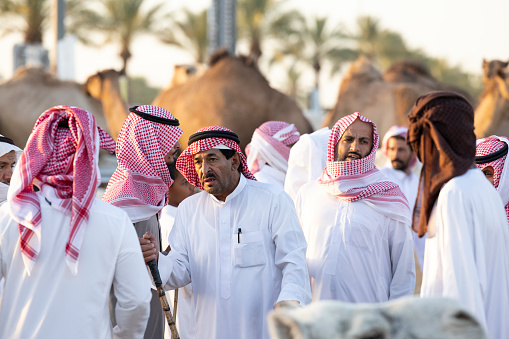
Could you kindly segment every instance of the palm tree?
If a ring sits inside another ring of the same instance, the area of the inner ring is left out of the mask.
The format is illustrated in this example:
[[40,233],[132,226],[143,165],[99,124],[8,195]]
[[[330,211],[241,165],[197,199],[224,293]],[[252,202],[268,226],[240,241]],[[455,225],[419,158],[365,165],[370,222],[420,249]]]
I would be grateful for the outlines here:
[[171,20],[172,24],[159,34],[162,41],[168,44],[175,45],[193,54],[196,62],[205,64],[207,56],[207,11],[205,10],[196,14],[186,9],[182,11],[184,17],[179,20]]
[[47,23],[50,11],[48,0],[0,0],[0,16],[4,18],[2,21],[2,28],[5,33],[21,32],[24,36],[24,41],[27,43],[42,43],[42,35]]
[[358,35],[357,33],[356,39],[358,42],[358,48],[359,52],[368,58],[373,61],[378,55],[380,44],[378,44],[380,38],[381,32],[379,20],[368,16],[366,16],[357,18]]
[[89,28],[106,34],[107,38],[106,42],[117,41],[120,43],[120,54],[123,64],[121,72],[126,73],[127,63],[131,56],[131,52],[130,48],[133,41],[136,36],[142,33],[152,33],[156,32],[156,24],[158,21],[158,16],[164,4],[155,5],[143,13],[140,9],[146,0],[98,0],[97,2],[102,5],[104,11],[93,11],[89,12],[90,18]]
[[280,41],[288,34],[294,22],[299,16],[298,11],[292,11],[281,13],[280,8],[284,0],[239,0],[237,4],[237,14],[238,20],[237,25],[239,38],[244,38],[248,40],[250,45],[249,55],[253,60],[258,61],[262,54],[262,45],[264,40],[272,38],[277,39]]

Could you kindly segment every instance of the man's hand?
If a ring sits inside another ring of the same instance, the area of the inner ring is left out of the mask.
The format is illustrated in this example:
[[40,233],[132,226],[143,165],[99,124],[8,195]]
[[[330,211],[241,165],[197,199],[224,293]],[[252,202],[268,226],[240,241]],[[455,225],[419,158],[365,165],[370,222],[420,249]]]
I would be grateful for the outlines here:
[[274,310],[277,310],[281,308],[286,308],[286,307],[290,308],[294,308],[301,305],[299,301],[291,300],[282,300],[274,305]]
[[143,238],[139,238],[139,242],[141,247],[142,252],[145,262],[148,262],[154,259],[158,260],[159,250],[157,242],[154,235],[150,232],[146,232],[143,236]]

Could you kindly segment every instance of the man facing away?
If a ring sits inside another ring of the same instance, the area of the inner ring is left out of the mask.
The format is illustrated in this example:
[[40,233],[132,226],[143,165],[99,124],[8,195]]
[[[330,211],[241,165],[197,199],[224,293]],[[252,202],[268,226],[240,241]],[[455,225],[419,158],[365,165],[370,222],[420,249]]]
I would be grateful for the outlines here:
[[366,302],[370,303],[381,302],[412,294],[415,286],[414,253],[412,236],[410,226],[410,212],[407,201],[397,184],[390,181],[375,167],[374,163],[378,141],[376,127],[370,120],[355,112],[339,120],[332,129],[327,150],[327,164],[320,179],[308,183],[301,188],[295,202],[298,215],[308,243],[306,258],[310,276],[313,300],[331,299],[357,303]]
[[408,139],[423,165],[421,174],[418,198],[422,206],[420,215],[414,214],[413,226],[421,235],[427,232],[426,246],[421,297],[438,296],[455,298],[474,314],[492,338],[508,338],[509,324],[506,319],[509,312],[509,265],[508,258],[509,234],[504,208],[499,195],[480,170],[474,164],[476,141],[474,131],[474,111],[466,99],[456,93],[448,92],[433,92],[417,99],[408,117],[409,121]]
[[502,202],[505,207],[506,216],[509,223],[509,172],[504,169],[509,168],[507,155],[508,151],[509,138],[494,135],[489,137],[477,140],[476,144],[476,155],[475,162],[478,168],[484,173],[486,177],[493,185],[500,195]]
[[[204,191],[187,198],[179,205],[177,217],[169,241],[171,250],[168,256],[159,255],[159,267],[165,288],[172,289],[191,283],[193,291],[195,316],[197,327],[196,338],[240,338],[268,338],[266,316],[269,311],[286,303],[307,304],[310,300],[309,282],[305,260],[306,243],[291,200],[285,192],[275,186],[257,182],[248,169],[245,157],[240,150],[238,136],[227,128],[213,126],[201,129],[190,137],[188,148],[178,157],[177,166],[190,183]],[[147,233],[146,245],[142,247],[146,261],[156,257],[157,252],[152,252],[153,236]]]
[[[169,197],[168,204],[162,209],[160,218],[162,247],[167,253],[170,250],[168,238],[174,224],[177,212],[177,208],[182,201],[195,193],[195,187],[187,181],[185,177],[177,170],[175,162],[171,165],[167,165],[173,182],[169,189]],[[191,283],[178,289],[178,306],[175,320],[179,335],[182,338],[190,339],[195,338],[196,325],[194,319],[192,288]],[[175,295],[173,291],[167,291],[166,294],[174,315],[174,297]],[[171,332],[167,324],[165,328],[164,338],[171,339]]]
[[[384,174],[393,182],[398,185],[406,197],[411,211],[413,211],[417,195],[419,180],[417,176],[411,171],[417,162],[417,159],[410,145],[406,141],[408,131],[408,127],[398,126],[393,126],[388,130],[383,139],[381,148],[382,152],[387,158],[387,163],[379,170]],[[425,244],[425,234],[421,239],[414,231],[413,235],[415,248],[419,265],[422,270],[423,265]]]
[[[179,122],[172,114],[163,108],[149,105],[130,107],[130,113],[126,118],[117,139],[116,152],[118,165],[109,182],[104,193],[103,200],[121,208],[126,211],[134,225],[139,238],[146,232],[151,232],[156,237],[157,243],[161,246],[159,219],[158,214],[161,209],[168,204],[168,190],[173,182],[168,171],[168,166],[174,162],[174,158],[180,146],[179,139],[183,132],[178,126]],[[150,305],[150,315],[144,339],[159,339],[163,337],[165,320],[159,297],[156,290],[152,289],[152,299]]]
[[[150,286],[136,234],[126,213],[94,197],[100,181],[98,166],[99,146],[113,153],[114,141],[98,127],[92,115],[78,107],[56,106],[43,113],[37,121],[13,174],[7,202],[0,209],[0,276],[7,278],[0,308],[0,338],[109,338],[113,336],[125,338],[142,338],[149,312]],[[112,331],[108,307],[110,290],[113,285],[118,302],[116,306],[117,325]],[[33,184],[39,188],[38,192],[33,191]]]
[[281,121],[268,121],[259,126],[254,132],[250,143],[246,147],[247,163],[250,171],[258,181],[276,185],[283,189],[286,174],[288,167],[288,162],[291,146],[299,140],[300,134],[294,125]]

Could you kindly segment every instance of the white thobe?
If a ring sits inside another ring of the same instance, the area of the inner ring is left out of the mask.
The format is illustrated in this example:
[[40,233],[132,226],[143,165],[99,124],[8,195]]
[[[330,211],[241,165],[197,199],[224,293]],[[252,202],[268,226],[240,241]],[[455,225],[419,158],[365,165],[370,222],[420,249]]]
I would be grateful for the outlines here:
[[275,185],[283,191],[285,178],[286,173],[279,170],[267,164],[261,168],[259,172],[253,173],[256,179],[261,182],[270,184]]
[[[394,169],[389,160],[388,163],[379,170],[388,177],[391,181],[396,183],[407,198],[411,211],[413,211],[418,191],[419,181],[419,177],[412,172],[409,174],[407,174],[403,171]],[[415,231],[412,234],[419,264],[422,270],[423,267],[424,259],[425,242],[426,236],[419,237]]]
[[364,302],[371,303],[382,302],[404,296],[413,294],[415,286],[415,267],[413,243],[410,225],[390,218],[378,212],[367,202],[360,200],[351,203],[345,202],[333,195],[316,181],[312,181],[302,187],[296,199],[296,208],[308,245],[306,257],[311,283],[313,301],[329,299],[358,303]]
[[[180,337],[184,339],[191,339],[196,338],[196,326],[194,318],[192,286],[189,284],[178,289],[178,302],[177,309],[176,324]],[[178,208],[167,204],[162,210],[159,221],[160,223],[162,238],[161,237],[162,248],[165,249],[169,246],[168,237],[173,227]],[[170,291],[166,291],[166,295],[170,305],[169,305],[173,315],[174,299],[174,290]],[[169,327],[166,322],[164,337],[166,339],[172,339]]]
[[[70,217],[52,208],[43,197],[39,195],[42,216],[41,233],[41,251],[30,275],[26,272],[20,250],[18,225],[10,216],[7,202],[0,209],[0,276],[4,276],[6,280],[3,296],[0,306],[0,338],[110,338],[114,337],[129,338],[142,338],[149,314],[150,284],[140,247],[134,228],[126,213],[119,209],[98,199],[94,199],[79,255],[78,276],[73,276],[66,263],[65,256],[65,249],[69,236]],[[118,325],[112,331],[109,310],[109,296],[112,285],[118,300],[115,311]]]
[[331,131],[327,126],[310,134],[303,134],[291,149],[288,162],[288,168],[285,179],[284,189],[294,201],[300,188],[308,182],[318,179],[326,166],[327,156],[327,149],[328,141]]
[[170,235],[171,251],[167,257],[160,255],[159,266],[162,279],[168,290],[192,283],[195,318],[197,325],[197,338],[225,339],[268,338],[266,317],[277,302],[284,300],[298,300],[303,306],[311,300],[309,281],[305,260],[306,242],[298,221],[292,201],[287,194],[273,186],[246,179],[242,174],[238,185],[224,202],[205,192],[198,193],[184,200],[179,206],[175,225]]
[[507,319],[509,311],[509,234],[504,207],[498,193],[478,168],[468,170],[465,174],[452,179],[443,186],[430,216],[426,246],[425,260],[421,293],[421,297],[436,296],[456,298],[469,310],[473,313],[486,329],[491,338],[509,338],[509,323]]

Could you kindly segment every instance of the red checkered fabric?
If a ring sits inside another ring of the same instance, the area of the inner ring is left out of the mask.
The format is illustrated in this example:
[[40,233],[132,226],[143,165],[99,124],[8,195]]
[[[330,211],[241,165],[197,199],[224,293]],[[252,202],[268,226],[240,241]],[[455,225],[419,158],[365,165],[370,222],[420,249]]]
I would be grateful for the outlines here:
[[[169,188],[173,182],[170,176],[168,168],[164,158],[177,142],[183,132],[180,128],[146,120],[131,112],[123,124],[116,143],[116,153],[118,165],[109,182],[102,200],[124,209],[130,217],[132,222],[136,222],[150,218],[167,204]],[[167,119],[175,119],[171,113],[163,108],[150,105],[137,106],[138,111]]]
[[[375,156],[379,141],[379,137],[374,123],[365,117],[356,112],[341,119],[335,124],[331,132],[329,139],[327,159],[327,164],[319,181],[322,185],[327,185],[332,182],[339,181],[363,183],[370,183],[363,187],[357,187],[351,186],[343,191],[338,191],[335,195],[342,200],[349,202],[365,199],[375,203],[393,203],[396,209],[403,208],[409,211],[409,208],[407,200],[397,184],[387,180],[374,182],[371,182],[365,178],[374,177],[378,170],[374,164]],[[334,161],[335,157],[335,150],[337,144],[346,130],[357,119],[371,124],[373,128],[373,146],[371,152],[365,157],[350,161]]]
[[[70,235],[65,251],[66,261],[73,274],[77,275],[79,254],[89,216],[89,210],[93,202],[100,179],[98,164],[99,147],[103,147],[113,154],[115,144],[112,138],[98,127],[93,116],[86,111],[76,107],[56,106],[45,111],[38,119],[28,140],[25,148],[14,171],[8,196],[9,205],[13,218],[19,223],[20,245],[23,261],[29,275],[41,251],[41,225],[42,219],[38,195],[33,191],[33,184],[39,186],[42,195],[50,202],[52,207],[70,216]],[[68,120],[68,128],[57,128],[61,120]]]
[[[509,174],[504,170],[506,166],[509,166],[508,161],[508,156],[504,154],[504,156],[491,162],[482,164],[477,164],[477,167],[482,170],[488,166],[492,166],[494,170],[493,180],[494,182],[494,186],[500,194],[505,207],[507,219],[509,224]],[[501,149],[506,143],[509,144],[509,140],[508,138],[492,135],[492,136],[482,139],[477,140],[476,152],[476,156],[483,156],[491,154]]]
[[280,121],[268,121],[259,126],[254,132],[251,143],[246,146],[247,162],[250,170],[253,174],[259,171],[266,163],[286,173],[290,149],[288,146],[293,144],[299,140],[300,134],[295,126],[286,122]]
[[[247,179],[256,180],[252,173],[249,170],[247,164],[246,159],[239,146],[236,142],[230,139],[222,138],[205,138],[192,143],[184,150],[177,160],[176,165],[178,170],[182,173],[189,183],[198,188],[204,190],[201,184],[195,169],[193,158],[194,155],[200,152],[208,150],[219,145],[224,145],[234,150],[239,153],[241,159],[242,169],[242,173]],[[225,131],[232,132],[230,129],[219,126],[211,126],[209,127],[202,128],[195,132],[196,133],[206,131]]]

